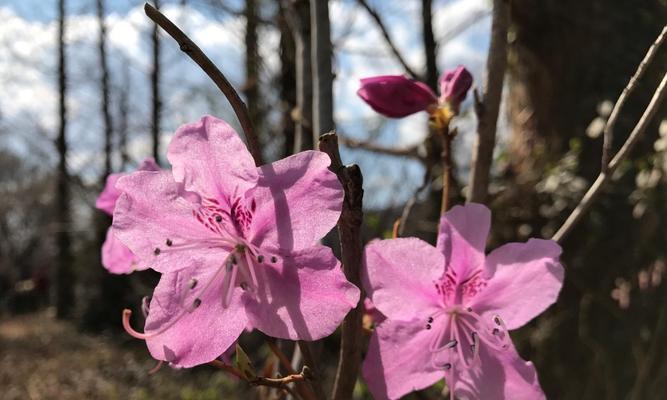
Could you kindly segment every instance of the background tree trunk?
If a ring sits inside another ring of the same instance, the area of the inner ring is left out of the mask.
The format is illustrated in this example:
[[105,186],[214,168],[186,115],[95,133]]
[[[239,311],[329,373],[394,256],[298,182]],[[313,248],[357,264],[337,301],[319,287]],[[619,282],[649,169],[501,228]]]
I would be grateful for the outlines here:
[[246,0],[244,13],[246,21],[245,40],[245,64],[246,72],[245,83],[243,89],[250,118],[253,123],[254,128],[260,138],[260,142],[266,143],[267,139],[263,133],[261,110],[262,111],[259,78],[260,60],[258,50],[258,0]]
[[333,116],[333,85],[332,62],[332,49],[330,33],[330,26],[328,0],[311,0],[311,49],[313,89],[313,143],[317,143],[320,135],[331,131],[335,128]]
[[68,147],[66,134],[67,126],[67,82],[65,36],[65,25],[66,19],[65,0],[58,0],[58,28],[57,32],[58,52],[59,123],[59,131],[56,143],[59,159],[57,176],[56,205],[57,225],[56,240],[58,252],[56,278],[56,303],[57,317],[62,318],[72,317],[75,297],[75,278],[73,268],[73,258],[71,250],[70,225],[71,227],[69,175],[67,163]]
[[[159,26],[156,24],[152,24],[151,42],[152,46],[152,59],[151,82],[152,98],[151,102],[152,106],[152,122],[151,126],[152,148],[153,157],[158,164],[160,164],[160,128],[162,105],[160,91],[160,49]],[[156,9],[160,10],[160,0],[154,0],[153,3]]]
[[439,93],[438,82],[438,77],[439,77],[436,58],[437,54],[437,44],[434,35],[432,23],[432,0],[422,0],[422,12],[423,34],[424,49],[425,49],[426,70],[425,81],[435,93]]

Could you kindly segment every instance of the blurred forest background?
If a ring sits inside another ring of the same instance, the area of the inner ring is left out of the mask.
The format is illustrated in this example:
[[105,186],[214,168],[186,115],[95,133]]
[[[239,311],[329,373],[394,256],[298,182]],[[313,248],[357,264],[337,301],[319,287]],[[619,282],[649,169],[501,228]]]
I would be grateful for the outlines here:
[[[40,398],[250,398],[255,392],[211,367],[180,371],[167,368],[148,376],[153,363],[143,344],[121,334],[121,309],[138,307],[157,279],[155,272],[112,277],[101,267],[99,250],[110,220],[93,206],[108,173],[133,170],[145,156],[152,156],[166,167],[165,149],[176,126],[211,113],[239,126],[227,102],[210,80],[143,14],[142,2],[131,0],[0,0],[0,397],[10,399]],[[304,0],[166,0],[153,2],[199,44],[244,96],[268,161],[313,147],[313,138],[334,124],[341,138],[343,162],[359,164],[364,175],[365,240],[388,235],[407,203],[415,203],[403,233],[435,241],[442,174],[432,162],[426,113],[394,121],[377,115],[355,95],[360,77],[403,73],[423,81],[436,90],[438,74],[461,63],[473,72],[476,87],[482,87],[494,3],[490,0],[329,0],[329,18],[313,17],[313,25],[330,25],[333,81],[333,115],[313,132],[312,109],[313,102],[310,1]],[[552,236],[600,171],[602,131],[613,104],[667,20],[667,0],[495,0],[509,7],[507,65],[488,203],[493,210],[492,248],[503,242]],[[544,391],[552,399],[664,399],[667,391],[667,286],[663,281],[667,266],[667,107],[665,103],[622,169],[623,175],[605,189],[591,211],[563,243],[566,281],[559,301],[538,319],[512,335],[522,356],[535,362]],[[626,106],[617,125],[614,150],[620,146],[640,116],[667,67],[667,48],[663,47]],[[454,143],[456,202],[464,202],[477,119],[470,95],[456,124],[459,133]],[[335,368],[337,337],[326,340],[320,357],[326,376]],[[244,341],[257,363],[269,355],[251,334]],[[428,390],[409,398],[436,398],[438,391]],[[359,384],[358,398],[369,397]]]

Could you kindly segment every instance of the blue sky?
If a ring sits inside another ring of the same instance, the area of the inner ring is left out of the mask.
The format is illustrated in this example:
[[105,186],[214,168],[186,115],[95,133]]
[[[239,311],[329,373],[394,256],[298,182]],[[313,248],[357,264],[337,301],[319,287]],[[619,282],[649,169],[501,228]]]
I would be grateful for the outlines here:
[[[0,131],[9,132],[10,140],[0,145],[33,153],[52,154],[51,142],[34,139],[54,137],[56,112],[55,61],[55,1],[29,0],[0,0],[0,68]],[[365,138],[372,127],[381,127],[376,140],[382,144],[403,146],[420,142],[426,133],[426,116],[418,115],[401,120],[387,120],[377,115],[355,96],[359,79],[365,76],[402,73],[400,66],[392,57],[367,14],[351,0],[331,1],[332,39],[339,44],[336,54],[335,108],[337,127],[348,135]],[[71,167],[86,178],[95,179],[100,170],[99,135],[101,128],[97,90],[96,29],[93,0],[68,0],[68,53],[70,57],[71,88],[69,101],[72,120],[69,130],[72,146]],[[112,85],[116,88],[129,84],[130,95],[131,153],[138,160],[148,153],[149,93],[148,87],[149,53],[148,35],[150,24],[141,9],[143,2],[128,0],[107,0]],[[164,42],[164,94],[165,110],[163,141],[165,146],[176,126],[211,112],[237,124],[225,101],[202,73],[166,38]],[[189,0],[186,7],[180,7],[180,1],[165,2],[164,11],[191,35],[237,86],[243,83],[243,19],[227,14],[213,13],[204,0]],[[438,60],[440,70],[465,63],[480,82],[488,41],[489,22],[487,0],[436,0],[434,4],[436,37],[442,38],[475,15],[477,21],[446,42],[441,43]],[[402,203],[421,180],[421,168],[414,163],[389,157],[376,157],[361,151],[344,151],[345,162],[359,162],[366,176],[365,182],[370,207]],[[421,45],[420,0],[398,1],[376,0],[370,2],[380,13],[390,29],[392,37],[413,68],[422,70],[424,61]],[[277,56],[278,34],[272,28],[261,31],[265,81],[279,68]],[[457,156],[463,165],[468,159],[474,121],[462,118]],[[231,8],[240,9],[243,2],[227,2]]]

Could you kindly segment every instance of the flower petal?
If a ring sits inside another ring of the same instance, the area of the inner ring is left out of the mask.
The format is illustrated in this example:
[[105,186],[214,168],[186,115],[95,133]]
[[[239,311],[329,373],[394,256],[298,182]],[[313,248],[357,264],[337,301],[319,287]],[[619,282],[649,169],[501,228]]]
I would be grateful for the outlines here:
[[456,398],[487,400],[538,400],[546,398],[540,386],[534,364],[524,361],[517,353],[513,345],[503,351],[497,351],[491,350],[484,346],[480,347],[480,366],[458,372],[455,389]]
[[283,250],[297,250],[312,246],[336,225],[341,212],[344,193],[341,185],[335,174],[329,170],[330,158],[325,153],[317,151],[305,151],[270,164],[259,167],[258,187],[251,192],[257,208],[253,215],[253,242],[259,246],[266,246]]
[[434,284],[442,275],[444,271],[444,259],[441,253],[431,245],[417,238],[398,238],[396,239],[374,241],[367,245],[364,254],[364,268],[362,272],[362,278],[367,294],[381,313],[391,319],[411,319],[418,316],[426,316],[432,314],[439,303],[439,298]]
[[135,262],[135,257],[128,247],[121,242],[115,235],[112,228],[109,228],[107,232],[105,241],[102,247],[102,264],[110,273],[119,274],[128,274],[138,270],[143,270],[148,268],[145,266],[141,266]]
[[217,199],[229,199],[233,194],[241,195],[247,190],[254,187],[257,177],[257,171],[252,157],[244,144],[232,127],[222,120],[209,116],[203,116],[200,121],[181,126],[176,132],[168,148],[167,157],[173,168],[173,175],[176,181],[183,182],[186,190],[195,192],[205,197]]
[[[221,249],[209,247],[201,242],[218,237],[193,217],[193,211],[199,206],[183,197],[185,195],[180,184],[176,183],[168,171],[154,172],[139,171],[121,178],[116,185],[123,193],[117,202],[113,220],[113,228],[117,237],[137,256],[140,264],[154,269],[160,272],[172,272],[186,267],[193,260],[197,260],[209,254],[221,251]],[[178,248],[189,244],[190,247]]]
[[448,269],[452,267],[461,282],[465,280],[477,270],[483,266],[486,241],[490,230],[491,216],[490,210],[482,204],[469,203],[463,206],[455,206],[441,217],[437,244],[437,248],[444,254]]
[[115,174],[111,174],[107,176],[105,185],[103,190],[100,194],[96,200],[95,207],[100,210],[112,216],[115,206],[116,202],[121,193],[115,186],[117,181],[124,174],[117,173]]
[[437,98],[428,86],[421,82],[413,80],[401,75],[390,75],[386,76],[379,76],[361,79],[361,86],[356,95],[360,97],[377,112],[391,118],[401,118],[420,111],[425,111],[431,105],[437,103]]
[[246,311],[251,325],[270,336],[295,340],[314,340],[330,335],[342,321],[351,308],[357,305],[360,294],[359,289],[346,280],[338,261],[328,247],[318,245],[312,248],[293,253],[273,263],[259,264],[256,269],[260,286],[255,296],[249,294],[245,296]]
[[362,367],[362,374],[375,400],[386,399],[397,399],[410,392],[428,387],[444,377],[444,371],[436,368],[432,362],[432,355],[428,350],[433,338],[433,331],[424,329],[423,321],[419,320],[405,321],[388,320],[377,326],[371,338],[367,354]]
[[526,243],[509,243],[491,252],[486,260],[486,271],[489,276],[487,285],[477,296],[473,298],[471,306],[478,312],[491,316],[496,313],[503,319],[508,329],[517,329],[541,313],[548,307],[555,302],[562,287],[564,276],[564,270],[559,261],[561,250],[560,246],[552,240],[531,239]]
[[[241,290],[236,289],[228,307],[224,308],[221,300],[220,289],[224,275],[219,272],[217,266],[212,267],[211,261],[201,263],[191,264],[189,268],[173,273],[163,274],[153,294],[145,327],[146,332],[165,331],[146,340],[150,353],[154,358],[166,361],[181,367],[190,367],[209,362],[224,354],[240,335],[246,326],[247,321],[241,298]],[[200,304],[197,308],[193,306],[195,300]]]

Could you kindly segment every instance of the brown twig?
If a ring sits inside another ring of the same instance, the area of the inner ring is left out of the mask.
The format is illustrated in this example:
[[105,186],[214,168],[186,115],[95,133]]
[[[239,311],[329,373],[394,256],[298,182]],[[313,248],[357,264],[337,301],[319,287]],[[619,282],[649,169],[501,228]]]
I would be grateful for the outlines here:
[[379,14],[373,9],[369,5],[365,0],[358,0],[358,2],[369,14],[375,22],[381,33],[386,43],[394,55],[397,60],[402,66],[408,74],[414,79],[423,80],[423,78],[412,69],[409,65],[393,42],[386,27]]
[[452,172],[452,161],[451,154],[452,150],[451,146],[453,137],[453,132],[449,132],[448,127],[441,133],[443,147],[442,154],[442,164],[443,168],[442,175],[442,194],[440,214],[444,214],[449,208],[450,191],[452,182],[451,176]]
[[256,165],[263,164],[259,143],[253,129],[246,105],[231,84],[217,67],[193,41],[170,20],[163,14],[147,2],[144,6],[144,10],[147,16],[168,33],[180,46],[180,50],[187,54],[194,61],[195,61],[223,93],[230,103],[241,125],[247,140],[249,150],[255,161]]
[[665,74],[654,94],[648,106],[645,110],[642,116],[621,148],[611,161],[609,162],[607,170],[600,173],[595,181],[585,194],[581,201],[554,235],[551,239],[560,243],[570,232],[588,210],[591,206],[599,194],[603,186],[609,181],[613,174],[621,163],[627,156],[644,132],[658,109],[667,92],[667,74]]
[[[289,359],[283,352],[277,344],[271,340],[267,338],[266,341],[270,349],[278,359],[283,368],[291,375],[297,374],[292,365]],[[310,400],[316,400],[318,397],[313,386],[313,379],[309,379],[310,387],[306,385],[297,385],[297,390],[301,396],[305,399]],[[302,371],[310,371],[306,365]]]
[[361,352],[363,336],[362,323],[364,295],[360,277],[362,250],[363,248],[360,234],[363,217],[362,205],[363,193],[361,171],[357,165],[343,166],[339,153],[337,136],[334,132],[320,136],[319,149],[329,155],[331,159],[330,169],[337,175],[345,191],[342,213],[338,223],[343,269],[347,279],[361,289],[361,296],[356,308],[350,311],[342,323],[341,332],[341,345],[338,366],[332,396],[332,400],[351,400],[354,387],[356,383],[361,362]]
[[651,46],[635,72],[617,100],[610,114],[604,129],[604,137],[602,155],[602,160],[601,171],[607,171],[613,139],[613,132],[620,112],[626,101],[635,88],[637,83],[643,75],[648,65],[653,61],[658,49],[667,36],[667,24],[656,40]]
[[210,365],[222,370],[233,375],[238,378],[247,382],[253,386],[265,386],[280,389],[289,390],[291,394],[294,394],[287,385],[291,383],[304,382],[307,378],[305,372],[291,374],[285,377],[277,378],[262,377],[260,376],[252,378],[246,377],[243,373],[233,366],[225,363],[219,360],[215,360],[208,363]]
[[370,142],[353,139],[346,136],[338,135],[339,140],[341,144],[349,148],[366,150],[367,151],[382,154],[394,156],[406,157],[424,161],[424,157],[420,156],[418,150],[418,146],[415,146],[403,148],[396,148],[386,147]]
[[484,203],[487,196],[496,137],[497,122],[502,94],[503,84],[507,63],[507,35],[509,23],[509,6],[507,0],[494,0],[493,4],[491,38],[486,66],[486,73],[482,97],[475,90],[475,109],[478,120],[477,138],[473,151],[473,159],[468,201],[473,202]]

